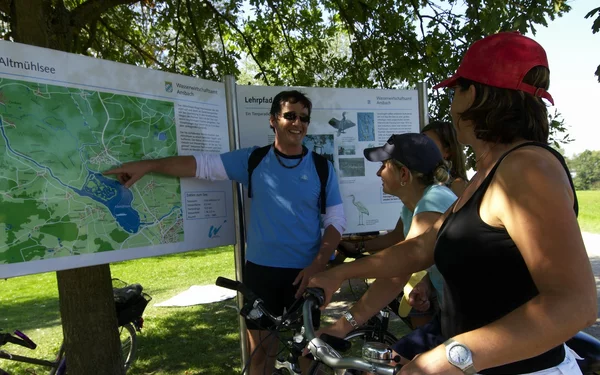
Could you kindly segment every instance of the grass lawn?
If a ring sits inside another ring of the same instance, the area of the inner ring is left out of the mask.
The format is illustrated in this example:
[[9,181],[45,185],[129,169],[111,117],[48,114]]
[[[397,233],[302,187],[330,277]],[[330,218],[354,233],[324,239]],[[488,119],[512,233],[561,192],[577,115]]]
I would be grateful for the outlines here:
[[[130,283],[141,283],[145,291],[153,297],[144,314],[144,328],[138,336],[138,359],[128,374],[150,374],[155,375],[230,374],[241,373],[238,318],[234,299],[218,303],[188,307],[154,307],[155,303],[163,301],[187,289],[192,285],[213,284],[218,275],[235,279],[233,247],[223,247],[214,249],[115,263],[111,265],[111,275]],[[18,329],[29,335],[39,345],[35,351],[14,349],[13,344],[3,347],[13,352],[51,359],[60,345],[62,334],[55,272],[7,279],[0,281],[0,328],[6,331]],[[12,374],[26,374],[28,368],[35,369],[39,375],[47,373],[43,368],[20,364],[0,359],[0,367]]]
[[600,234],[600,190],[595,190],[593,191],[578,191],[577,194],[580,209],[578,218],[580,226],[583,231]]

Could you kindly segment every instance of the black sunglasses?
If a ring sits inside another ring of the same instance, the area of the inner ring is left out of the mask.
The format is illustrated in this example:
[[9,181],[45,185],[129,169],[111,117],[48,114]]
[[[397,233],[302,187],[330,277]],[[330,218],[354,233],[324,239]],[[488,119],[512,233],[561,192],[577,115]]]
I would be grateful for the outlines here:
[[305,123],[309,123],[310,121],[310,116],[308,115],[298,115],[294,112],[284,112],[286,113],[282,113],[282,117],[287,120],[292,121],[294,121],[299,118],[301,122]]

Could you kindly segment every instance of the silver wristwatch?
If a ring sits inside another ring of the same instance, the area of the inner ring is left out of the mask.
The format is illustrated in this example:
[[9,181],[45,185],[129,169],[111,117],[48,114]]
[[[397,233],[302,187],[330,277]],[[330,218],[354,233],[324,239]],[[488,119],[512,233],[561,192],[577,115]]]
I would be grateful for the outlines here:
[[343,314],[344,318],[350,323],[353,328],[358,328],[359,326],[354,317],[350,312],[351,311],[344,311]]
[[470,350],[467,346],[456,341],[451,338],[444,342],[446,352],[446,356],[449,363],[458,368],[466,375],[473,375],[477,373],[473,365],[472,354]]

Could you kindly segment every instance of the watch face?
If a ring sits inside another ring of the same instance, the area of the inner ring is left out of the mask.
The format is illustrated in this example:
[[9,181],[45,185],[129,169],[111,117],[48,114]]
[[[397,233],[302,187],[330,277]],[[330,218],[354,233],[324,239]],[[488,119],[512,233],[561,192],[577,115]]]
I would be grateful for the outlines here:
[[469,351],[465,346],[458,344],[459,345],[455,345],[450,348],[448,353],[451,360],[457,364],[463,364],[467,362],[468,362],[470,355]]

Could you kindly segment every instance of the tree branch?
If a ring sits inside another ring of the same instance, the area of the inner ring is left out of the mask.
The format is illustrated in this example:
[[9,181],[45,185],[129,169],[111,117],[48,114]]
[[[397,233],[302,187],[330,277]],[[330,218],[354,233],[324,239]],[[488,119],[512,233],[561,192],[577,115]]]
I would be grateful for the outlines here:
[[415,1],[416,0],[411,0],[411,3],[415,12],[415,13],[419,19],[420,23],[420,28],[422,35],[423,39],[425,39],[425,35],[423,23],[423,18],[420,13],[419,10],[418,6]]
[[93,41],[96,37],[97,30],[97,26],[98,22],[93,22],[91,25],[90,29],[88,32],[88,40],[86,44],[83,48],[83,50],[87,55],[87,51],[92,45]]
[[97,18],[111,8],[121,5],[130,5],[141,1],[139,0],[88,0],[71,11],[71,17],[74,27],[81,27],[86,24]]
[[[435,8],[435,7],[437,7],[430,3],[428,3],[428,4],[436,16],[434,17],[427,15],[422,15],[423,18],[427,18],[431,19],[435,21],[439,24],[442,25],[455,41],[458,41],[464,44],[467,44],[466,40],[461,38],[457,37],[452,28],[446,24],[443,20],[439,18],[440,14]],[[454,14],[446,12],[442,9],[444,13],[445,13],[449,16]]]
[[178,52],[178,46],[179,38],[181,31],[181,21],[180,12],[181,4],[181,0],[177,0],[176,14],[177,24],[177,31],[175,39],[175,46],[173,58],[172,70],[173,72],[177,72],[177,64],[176,64]]
[[157,60],[156,58],[145,51],[132,41],[119,33],[105,22],[102,18],[99,18],[99,22],[110,32],[118,38],[126,42],[133,48],[143,57],[154,62],[159,66],[165,71],[170,71],[168,67],[163,63]]
[[11,7],[11,0],[0,0],[0,12],[8,15],[9,13],[10,15]]
[[249,53],[257,64],[264,78],[267,85],[270,85],[266,72],[260,61],[256,57],[253,50],[250,42],[246,36],[238,27],[235,23],[230,20],[224,15],[219,12],[210,1],[206,0],[202,1],[209,7],[210,7],[214,14],[218,16],[224,20],[228,24],[242,37],[245,43],[248,48]]
[[294,68],[296,61],[296,57],[293,49],[290,42],[289,37],[284,27],[283,18],[274,4],[272,0],[268,0],[268,4],[276,15],[278,19],[284,38],[286,44],[293,60],[290,65],[292,78],[296,84],[296,76],[295,78]]
[[202,43],[198,34],[197,23],[196,25],[195,16],[192,11],[190,1],[186,0],[186,8],[188,13],[188,17],[190,20],[193,32],[193,36],[196,46],[200,52],[200,56],[202,60],[202,78],[206,78],[206,73],[207,69],[206,65],[207,57]]
[[[360,49],[367,60],[371,65],[373,69],[379,77],[379,80],[382,87],[386,85],[384,84],[385,80],[383,74],[370,57],[369,54],[364,51],[362,44],[362,39],[357,32],[351,19],[347,14],[343,8],[339,0],[334,0],[338,6],[339,12],[342,17],[346,22],[348,28],[351,33],[356,36],[358,44],[359,49]],[[353,53],[353,57],[356,58],[356,54]]]
[[217,19],[217,26],[220,40],[222,47],[223,57],[223,61],[227,61],[226,48],[224,41],[223,34],[221,27],[221,21],[220,23]]

